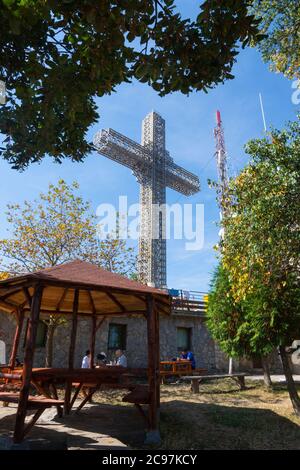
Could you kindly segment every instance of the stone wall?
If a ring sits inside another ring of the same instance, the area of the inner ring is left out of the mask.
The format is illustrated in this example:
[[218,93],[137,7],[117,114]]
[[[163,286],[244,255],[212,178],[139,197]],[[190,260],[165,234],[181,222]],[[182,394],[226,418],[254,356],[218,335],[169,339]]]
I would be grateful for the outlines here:
[[[215,368],[215,346],[202,319],[196,317],[162,316],[160,320],[160,352],[162,360],[170,359],[178,355],[177,346],[177,327],[191,328],[191,348],[195,355],[197,367],[203,367],[209,369]],[[125,317],[113,317],[105,320],[98,331],[96,337],[96,354],[104,351],[111,360],[114,352],[107,350],[109,323],[127,324],[126,353],[129,366],[136,367],[147,367],[147,325],[144,317],[129,318]],[[70,321],[57,328],[54,335],[54,354],[53,367],[67,367],[71,327]],[[79,319],[75,353],[75,367],[80,367],[82,358],[85,352],[90,347],[91,321]],[[15,318],[0,312],[0,328],[4,333],[8,362],[11,351],[15,326]],[[36,348],[34,360],[34,366],[44,366],[45,360],[45,348]],[[23,361],[25,327],[19,344],[18,357]]]
[[[170,316],[161,316],[160,321],[160,354],[161,360],[168,360],[178,355],[177,344],[177,327],[191,328],[191,348],[196,358],[196,367],[206,368],[210,371],[216,370],[228,373],[228,356],[224,354],[212,339],[206,326],[204,319],[200,316],[174,315]],[[107,350],[109,323],[127,324],[126,353],[129,367],[147,367],[147,340],[146,321],[144,317],[113,317],[105,320],[98,331],[96,337],[96,355],[104,350],[110,361],[113,357],[113,352]],[[53,367],[66,367],[68,363],[68,350],[70,342],[71,323],[66,321],[66,324],[58,327],[54,336],[54,354]],[[91,324],[90,320],[79,320],[75,353],[75,367],[80,367],[82,358],[86,350],[90,348]],[[13,315],[4,314],[0,312],[0,330],[2,334],[2,339],[6,344],[6,356],[8,361],[11,351],[15,326],[15,320]],[[253,364],[252,360],[242,358],[233,360],[233,371],[253,371]],[[270,367],[272,373],[282,373],[281,360],[276,350],[270,356]],[[45,366],[45,348],[36,348],[34,360],[34,366]],[[22,361],[24,352],[24,337],[25,331],[23,331],[19,347],[18,356]]]

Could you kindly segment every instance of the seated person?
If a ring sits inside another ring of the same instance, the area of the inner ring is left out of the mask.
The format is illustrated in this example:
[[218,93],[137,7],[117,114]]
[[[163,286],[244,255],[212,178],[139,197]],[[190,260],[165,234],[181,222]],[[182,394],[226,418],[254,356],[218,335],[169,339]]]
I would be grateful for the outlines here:
[[187,350],[188,349],[183,349],[180,355],[180,359],[190,360],[191,364],[192,369],[195,369],[195,360],[194,356],[192,352]]
[[96,367],[102,366],[107,364],[107,358],[105,353],[103,352],[101,352],[101,353],[97,355],[96,362]]
[[91,354],[90,350],[87,350],[84,357],[83,356],[81,368],[90,368],[91,366],[90,362],[91,358]]
[[123,351],[119,349],[115,351],[116,359],[116,365],[118,366],[127,367],[127,359]]

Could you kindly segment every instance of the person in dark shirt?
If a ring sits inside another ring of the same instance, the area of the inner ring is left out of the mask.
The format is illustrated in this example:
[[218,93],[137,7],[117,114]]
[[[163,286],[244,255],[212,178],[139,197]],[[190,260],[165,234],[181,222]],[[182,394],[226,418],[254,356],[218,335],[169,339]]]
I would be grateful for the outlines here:
[[187,350],[188,349],[185,349],[181,351],[180,359],[190,360],[192,369],[195,369],[195,365],[196,365],[194,356],[192,352]]

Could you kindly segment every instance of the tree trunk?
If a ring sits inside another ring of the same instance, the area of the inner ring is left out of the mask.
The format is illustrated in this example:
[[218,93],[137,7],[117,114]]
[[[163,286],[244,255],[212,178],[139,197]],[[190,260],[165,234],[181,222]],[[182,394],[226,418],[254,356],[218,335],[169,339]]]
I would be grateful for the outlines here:
[[45,367],[52,367],[53,359],[53,347],[54,335],[56,327],[56,325],[55,325],[50,322],[48,325],[47,332],[46,346],[46,350]]
[[287,353],[286,354],[285,346],[280,346],[279,349],[280,354],[282,362],[283,368],[284,373],[286,378],[287,386],[289,394],[293,407],[295,414],[300,417],[300,399],[298,395],[293,376],[291,371]]
[[271,389],[273,385],[272,382],[270,374],[269,361],[267,357],[261,357],[261,361],[263,370],[264,378],[264,383],[267,388]]

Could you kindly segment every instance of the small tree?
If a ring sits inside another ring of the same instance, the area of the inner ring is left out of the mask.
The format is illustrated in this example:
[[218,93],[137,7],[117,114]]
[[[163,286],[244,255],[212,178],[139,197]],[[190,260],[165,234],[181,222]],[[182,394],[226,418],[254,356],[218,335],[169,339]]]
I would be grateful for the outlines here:
[[261,356],[264,373],[264,380],[265,384],[269,389],[272,385],[268,364],[267,356],[274,348],[267,341],[263,344],[257,344],[253,339],[253,333],[251,327],[251,318],[256,307],[253,299],[249,298],[243,301],[236,301],[233,296],[232,287],[228,271],[220,263],[215,272],[208,297],[207,316],[207,325],[213,337],[218,343],[221,349],[231,357],[239,358],[242,357],[252,358],[255,354]]
[[259,350],[275,346],[279,347],[281,358],[290,396],[295,412],[300,416],[300,402],[289,365],[286,349],[300,333],[299,311],[300,307],[300,119],[289,125],[285,131],[272,131],[270,139],[266,139],[251,141],[245,149],[253,158],[238,177],[231,181],[229,195],[230,206],[223,220],[226,235],[221,247],[222,262],[230,277],[232,295],[236,302],[251,300],[252,307],[248,316],[250,341]]
[[[30,272],[65,263],[75,258],[91,262],[111,271],[130,276],[135,270],[135,260],[134,249],[126,245],[126,241],[109,237],[103,240],[97,239],[97,228],[95,216],[91,214],[91,206],[78,193],[79,185],[75,182],[69,185],[61,179],[56,185],[50,184],[48,192],[40,194],[40,198],[31,202],[25,201],[23,206],[16,204],[8,205],[7,217],[10,227],[11,237],[0,240],[0,255],[3,259],[3,269],[13,275]],[[53,348],[53,337],[57,327],[66,321],[62,318],[52,314],[47,321],[46,362],[47,367],[52,366]]]

